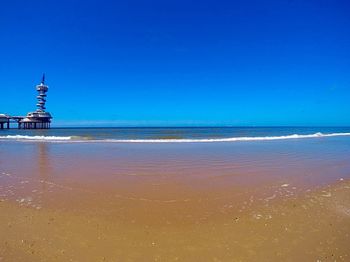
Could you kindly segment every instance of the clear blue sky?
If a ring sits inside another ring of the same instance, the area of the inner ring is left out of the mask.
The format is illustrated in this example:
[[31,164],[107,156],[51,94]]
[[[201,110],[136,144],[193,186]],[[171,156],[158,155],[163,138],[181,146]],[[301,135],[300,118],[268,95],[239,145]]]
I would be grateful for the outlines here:
[[39,83],[43,71],[46,75],[49,87],[47,108],[53,115],[55,125],[264,125],[350,125],[350,3],[345,0],[290,0],[192,1],[188,0],[164,1],[117,1],[89,0],[25,1],[1,1],[0,14],[0,111],[15,115],[22,115],[35,108],[36,98],[35,85]]

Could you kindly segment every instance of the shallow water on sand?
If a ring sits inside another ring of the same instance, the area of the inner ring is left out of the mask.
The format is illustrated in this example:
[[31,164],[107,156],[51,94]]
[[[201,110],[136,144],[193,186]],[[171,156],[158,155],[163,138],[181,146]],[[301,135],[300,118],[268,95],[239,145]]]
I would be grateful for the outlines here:
[[297,261],[349,261],[348,245],[350,228],[350,137],[330,137],[326,138],[300,140],[197,144],[125,144],[113,143],[85,144],[30,142],[0,142],[0,257],[5,261],[196,261]]

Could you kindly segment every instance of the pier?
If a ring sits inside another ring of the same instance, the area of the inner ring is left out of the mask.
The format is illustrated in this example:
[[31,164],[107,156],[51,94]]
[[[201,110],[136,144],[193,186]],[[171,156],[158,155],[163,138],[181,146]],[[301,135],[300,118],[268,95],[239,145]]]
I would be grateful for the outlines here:
[[46,109],[45,104],[47,95],[48,87],[45,83],[45,74],[43,74],[42,80],[40,84],[35,87],[38,93],[37,100],[37,105],[36,103],[37,108],[35,111],[27,113],[27,116],[12,116],[5,114],[0,114],[0,129],[5,129],[3,128],[10,129],[10,123],[16,123],[19,130],[20,129],[49,129],[51,124],[52,117],[50,113],[45,111]]
[[9,129],[10,127],[10,118],[11,120],[10,116],[4,114],[0,114],[0,129],[4,129],[5,128]]

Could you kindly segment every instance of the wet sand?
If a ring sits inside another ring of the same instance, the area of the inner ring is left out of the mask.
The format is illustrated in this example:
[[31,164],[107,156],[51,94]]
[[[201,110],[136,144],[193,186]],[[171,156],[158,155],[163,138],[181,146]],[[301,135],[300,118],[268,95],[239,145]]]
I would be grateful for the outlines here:
[[350,141],[338,138],[319,141],[257,143],[253,144],[181,145],[84,145],[37,143],[1,143],[0,148],[0,261],[282,261],[349,261],[350,207]]
[[[3,261],[212,261],[308,261],[349,261],[350,219],[350,182],[341,182],[295,198],[286,196],[287,189],[276,190],[276,194],[282,191],[282,196],[275,199],[271,196],[251,204],[242,205],[243,210],[236,209],[238,199],[233,199],[219,208],[207,203],[199,208],[191,209],[201,203],[185,203],[132,200],[124,200],[120,203],[116,203],[114,209],[101,213],[93,210],[99,202],[91,204],[91,210],[80,209],[67,211],[60,211],[50,208],[38,210],[25,204],[21,206],[3,201],[0,204],[1,213],[0,218],[1,246],[0,250]],[[100,206],[97,210],[102,211]]]

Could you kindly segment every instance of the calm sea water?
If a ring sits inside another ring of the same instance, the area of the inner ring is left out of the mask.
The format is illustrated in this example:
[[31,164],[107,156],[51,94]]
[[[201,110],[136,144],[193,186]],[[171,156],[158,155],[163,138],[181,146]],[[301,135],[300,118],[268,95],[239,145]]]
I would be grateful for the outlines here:
[[177,140],[183,140],[194,141],[206,139],[213,140],[222,140],[234,138],[257,138],[263,140],[264,138],[268,139],[272,137],[291,136],[295,137],[286,137],[286,139],[291,138],[299,138],[294,135],[301,136],[308,135],[318,137],[326,134],[347,135],[350,131],[350,127],[173,127],[155,127],[149,128],[141,127],[139,128],[54,128],[47,130],[20,130],[16,129],[4,130],[0,130],[0,139],[17,139],[15,140],[28,139],[50,140],[59,139],[86,140]]

